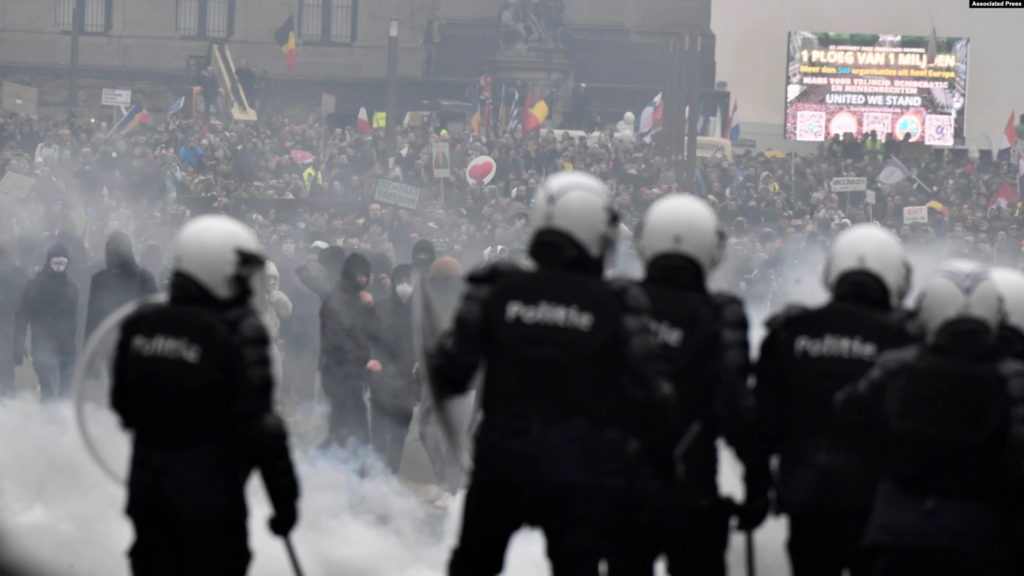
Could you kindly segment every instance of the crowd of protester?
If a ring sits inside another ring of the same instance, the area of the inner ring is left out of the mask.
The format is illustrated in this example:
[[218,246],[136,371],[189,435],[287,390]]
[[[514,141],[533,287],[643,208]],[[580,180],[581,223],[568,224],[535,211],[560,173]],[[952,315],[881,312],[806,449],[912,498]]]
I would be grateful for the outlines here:
[[[164,250],[182,223],[201,212],[227,213],[254,227],[269,252],[265,313],[283,363],[284,401],[297,405],[314,397],[318,371],[329,380],[346,380],[352,366],[373,378],[412,382],[412,343],[392,341],[407,332],[412,271],[448,277],[495,257],[523,258],[528,237],[528,208],[538,182],[552,172],[569,169],[587,170],[610,184],[621,220],[620,235],[628,240],[640,216],[660,196],[675,191],[693,191],[713,204],[728,234],[727,260],[714,282],[746,296],[748,306],[775,306],[774,295],[795,263],[820,258],[833,235],[859,222],[875,221],[896,231],[909,246],[932,246],[944,256],[963,256],[1001,265],[1021,266],[1024,241],[1014,165],[1007,156],[927,151],[904,143],[848,138],[825,143],[813,154],[743,151],[731,158],[700,158],[695,186],[685,185],[661,146],[641,143],[610,130],[583,136],[550,131],[485,140],[434,119],[397,128],[398,152],[390,164],[382,129],[363,134],[352,127],[332,128],[302,111],[266,115],[255,123],[228,124],[170,116],[120,135],[103,122],[38,120],[12,115],[0,117],[0,179],[8,172],[35,178],[30,190],[0,192],[0,323],[0,386],[13,391],[14,367],[30,354],[46,395],[66,394],[75,352],[104,316],[123,303],[166,286],[168,263]],[[374,420],[402,422],[376,441],[397,468],[393,445],[420,398],[407,385],[387,389],[389,407],[374,413]],[[422,189],[416,209],[390,205],[374,198],[380,177]],[[442,182],[432,174],[431,142],[450,142],[452,177]],[[866,177],[876,202],[869,205],[867,194],[829,191],[832,177]],[[467,180],[466,165],[480,154],[495,159],[495,175],[486,184]],[[878,175],[894,156],[913,173],[892,186],[878,183]],[[334,343],[345,348],[344,366],[328,366],[316,354]],[[903,223],[903,207],[931,205],[927,223]],[[635,257],[625,248],[619,253],[618,272],[636,271]],[[369,320],[350,313],[358,301],[377,309]],[[322,324],[359,323],[359,336]],[[35,342],[49,332],[64,334],[50,347]],[[370,357],[373,349],[390,348],[391,361]],[[25,346],[29,327],[33,346]]]

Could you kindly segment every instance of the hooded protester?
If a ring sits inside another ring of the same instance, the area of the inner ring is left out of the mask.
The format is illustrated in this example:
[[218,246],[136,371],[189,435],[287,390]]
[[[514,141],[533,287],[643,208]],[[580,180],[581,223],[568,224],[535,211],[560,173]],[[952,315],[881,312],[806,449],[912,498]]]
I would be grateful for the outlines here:
[[15,391],[14,382],[14,363],[13,358],[14,344],[13,339],[16,313],[21,295],[28,280],[27,274],[18,266],[5,246],[0,245],[0,397],[10,395]]
[[324,300],[320,310],[320,366],[323,391],[331,406],[329,442],[342,446],[351,438],[366,445],[369,439],[367,412],[363,397],[368,380],[368,372],[379,372],[381,365],[371,358],[371,342],[379,335],[379,323],[371,296],[363,291],[368,287],[371,270],[369,261],[362,255],[357,253],[348,256],[343,264],[340,281]]
[[431,241],[424,239],[420,239],[413,245],[412,252],[412,265],[415,271],[419,272],[423,277],[427,277],[430,272],[431,266],[436,259],[436,249]]
[[381,322],[380,349],[377,355],[381,364],[381,370],[372,388],[373,445],[393,473],[397,473],[401,462],[402,453],[412,420],[414,409],[418,401],[418,393],[413,371],[416,361],[416,354],[413,343],[412,332],[411,297],[413,290],[411,265],[403,264],[395,267],[390,276],[390,295],[378,305]]
[[93,275],[90,284],[85,325],[85,334],[87,339],[105,318],[123,305],[143,296],[157,292],[156,282],[152,274],[137,264],[134,255],[131,241],[125,233],[116,230],[108,237],[105,250],[106,267]]
[[20,365],[27,355],[25,347],[26,333],[31,326],[31,355],[40,386],[42,400],[52,400],[66,395],[69,391],[75,361],[78,290],[67,274],[70,261],[68,250],[61,244],[54,244],[47,252],[45,265],[28,284],[23,291],[15,322],[13,357],[15,365]]

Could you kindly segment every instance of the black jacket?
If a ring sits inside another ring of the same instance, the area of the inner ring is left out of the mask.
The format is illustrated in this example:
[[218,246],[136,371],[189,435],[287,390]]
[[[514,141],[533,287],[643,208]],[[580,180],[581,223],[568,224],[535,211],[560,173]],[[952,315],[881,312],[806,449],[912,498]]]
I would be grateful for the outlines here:
[[757,421],[760,434],[770,452],[782,456],[777,487],[780,509],[792,513],[820,511],[828,507],[862,511],[869,505],[877,475],[876,463],[870,462],[870,448],[864,445],[863,438],[848,434],[835,427],[834,397],[841,390],[864,376],[883,351],[906,345],[910,339],[898,314],[852,301],[835,300],[822,307],[808,310],[792,309],[768,322],[769,333],[762,344],[756,372]]
[[254,311],[244,307],[229,308],[219,303],[193,281],[181,276],[173,277],[170,303],[145,305],[130,315],[124,322],[113,371],[112,405],[125,427],[134,433],[127,513],[138,522],[157,522],[180,526],[227,524],[246,521],[244,486],[251,469],[259,468],[275,510],[293,509],[299,493],[282,421],[272,409],[273,383],[270,367],[268,334]]
[[86,324],[86,338],[110,314],[125,304],[145,295],[155,293],[157,289],[155,280],[150,272],[138,266],[133,255],[131,243],[127,236],[116,231],[108,239],[106,246],[106,267],[92,276],[87,307]]
[[[714,297],[708,293],[699,272],[684,265],[660,265],[657,260],[642,285],[650,302],[651,327],[657,344],[655,351],[656,364],[666,370],[675,392],[674,420],[665,437],[670,441],[660,449],[664,452],[661,462],[673,469],[661,472],[676,476],[676,491],[690,506],[711,504],[717,500],[718,451],[715,440],[724,436],[737,451],[747,472],[748,492],[766,493],[769,487],[768,459],[751,440],[752,436],[745,428],[743,399],[750,368],[746,317],[741,301],[725,296]],[[691,438],[688,444],[680,444],[689,433]],[[676,473],[676,469],[686,471],[680,478]]]
[[364,375],[367,362],[371,359],[371,344],[379,335],[379,321],[375,308],[362,302],[360,294],[361,288],[343,279],[325,298],[320,310],[320,367],[326,377],[335,377],[343,375]]
[[995,350],[976,358],[961,357],[955,350],[940,350],[922,346],[912,346],[884,354],[866,377],[840,395],[837,402],[839,422],[856,434],[873,438],[882,464],[882,475],[866,537],[868,544],[938,549],[948,552],[962,549],[976,554],[988,550],[999,541],[1007,492],[1006,458],[1009,446],[1008,388],[1024,385],[1022,366],[1014,360],[1003,360]]
[[622,473],[623,444],[632,444],[626,439],[641,432],[645,415],[640,408],[649,405],[652,383],[646,376],[650,338],[640,314],[633,314],[631,297],[637,294],[615,291],[595,274],[542,268],[538,272],[517,270],[503,263],[473,273],[450,333],[442,337],[429,362],[430,380],[442,398],[466,392],[480,363],[486,365],[481,402],[484,417],[475,443],[474,482],[493,482],[511,486],[548,485],[594,486],[603,479]]
[[78,292],[74,283],[69,280],[66,272],[56,272],[48,265],[52,257],[68,257],[68,251],[59,243],[48,249],[46,260],[43,267],[24,289],[16,316],[14,336],[15,349],[23,350],[27,329],[31,325],[31,346],[33,355],[42,351],[52,351],[62,355],[74,354],[76,347],[76,320],[78,300]]
[[392,288],[391,295],[377,305],[380,317],[380,338],[375,350],[376,359],[381,362],[382,368],[372,391],[374,402],[385,410],[410,414],[418,401],[418,387],[412,372],[417,361],[416,352],[413,345],[413,329],[410,303],[401,301]]

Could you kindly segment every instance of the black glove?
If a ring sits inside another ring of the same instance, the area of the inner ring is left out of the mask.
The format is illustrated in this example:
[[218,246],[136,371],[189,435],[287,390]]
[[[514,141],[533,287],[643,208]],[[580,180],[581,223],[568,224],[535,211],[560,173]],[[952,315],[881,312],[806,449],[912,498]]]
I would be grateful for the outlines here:
[[270,530],[276,535],[282,537],[287,537],[289,533],[293,530],[297,522],[297,509],[292,505],[280,510],[275,511],[275,515],[270,519],[269,524]]
[[22,348],[18,347],[14,349],[12,357],[13,361],[16,366],[21,366],[26,356],[26,351]]
[[771,504],[770,499],[766,493],[759,495],[748,495],[746,501],[741,505],[737,505],[735,513],[738,520],[738,526],[739,530],[746,532],[755,530],[766,518],[771,508]]

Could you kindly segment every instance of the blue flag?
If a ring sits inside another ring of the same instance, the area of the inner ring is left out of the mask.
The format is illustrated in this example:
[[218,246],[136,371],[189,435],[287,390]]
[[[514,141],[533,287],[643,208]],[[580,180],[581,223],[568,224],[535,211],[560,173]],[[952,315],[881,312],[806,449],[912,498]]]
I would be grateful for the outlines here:
[[167,111],[165,115],[169,117],[182,109],[184,105],[185,99],[184,97],[180,97],[178,100],[173,103]]

